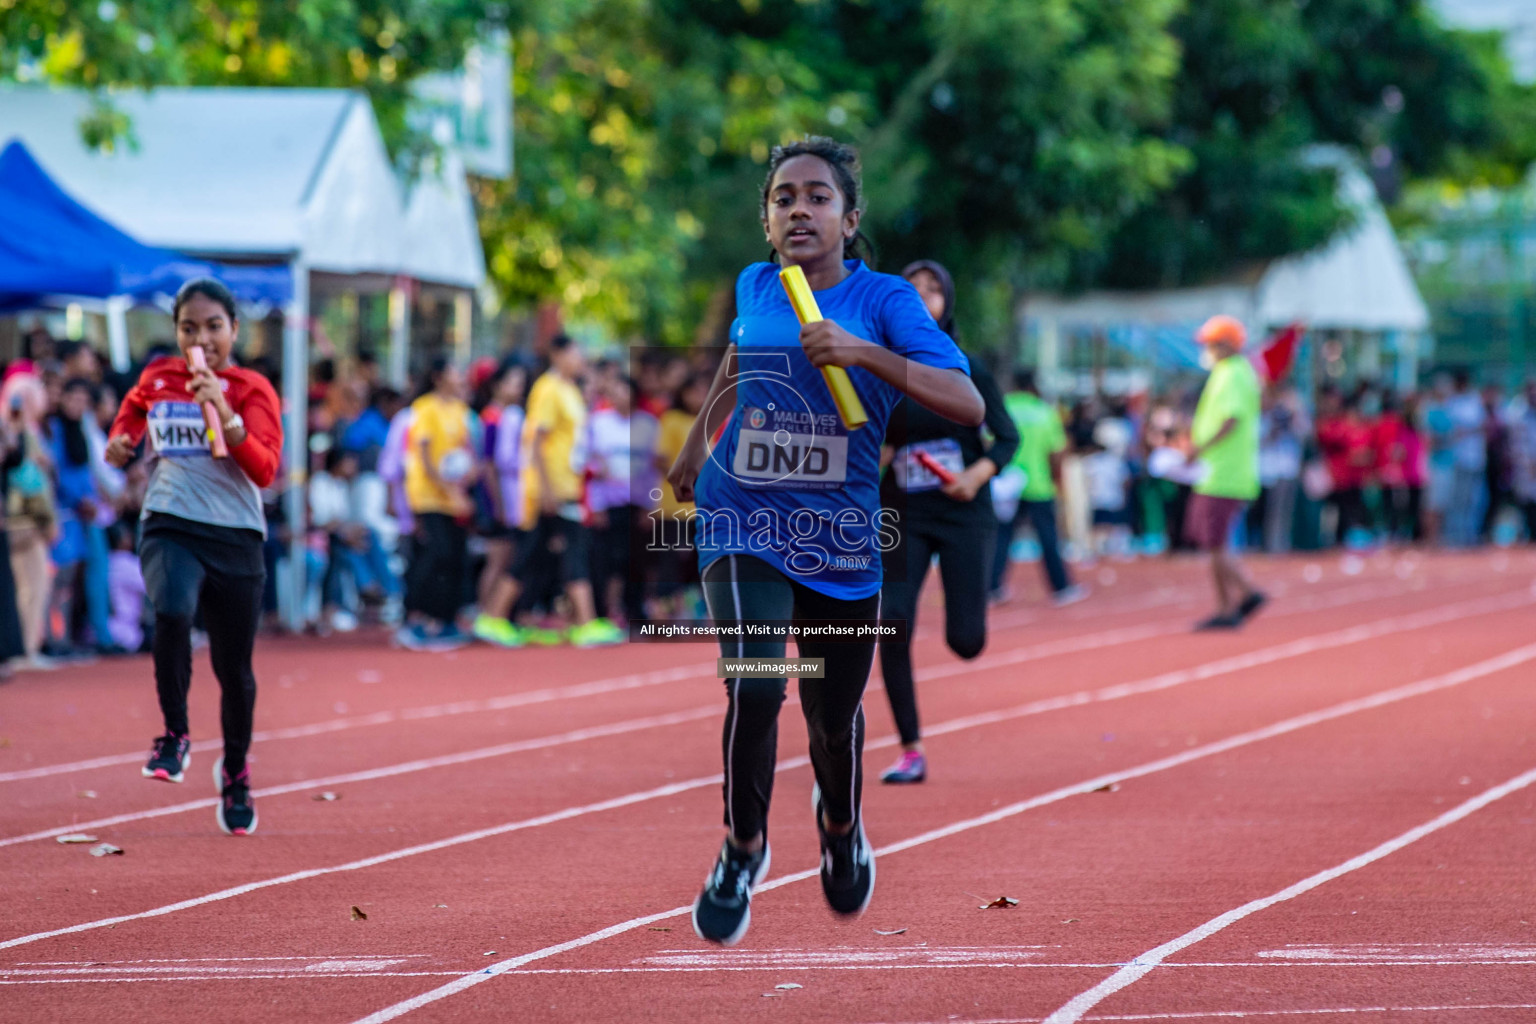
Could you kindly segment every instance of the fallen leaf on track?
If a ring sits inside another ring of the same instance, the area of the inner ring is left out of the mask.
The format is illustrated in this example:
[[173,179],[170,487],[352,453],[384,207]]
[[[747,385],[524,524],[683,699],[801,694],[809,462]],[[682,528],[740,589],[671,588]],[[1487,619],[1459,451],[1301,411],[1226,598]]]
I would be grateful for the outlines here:
[[435,905],[434,909],[448,909],[448,905],[443,904]]
[[1015,907],[1020,903],[1018,899],[1005,896],[1001,896],[989,903],[981,905],[978,909],[1005,909]]
[[83,790],[77,794],[79,798],[94,799],[98,796],[97,792],[93,790]]
[[486,957],[496,955],[496,951],[494,950],[484,952],[482,955]]
[[59,844],[80,844],[95,843],[99,839],[95,836],[85,834],[67,834],[56,837]]
[[326,791],[314,795],[311,799],[315,801],[319,801],[328,802],[335,801],[340,799],[340,795],[334,792]]
[[112,844],[103,842],[91,848],[90,852],[93,857],[102,857],[112,855],[123,855],[125,850]]
[[1110,783],[1095,788],[1090,792],[1118,792],[1120,788],[1119,783]]
[[352,906],[350,910],[351,919],[355,921],[360,920],[364,921],[368,920],[368,915],[357,906]]
[[775,990],[795,990],[803,988],[802,985],[795,983],[780,983],[775,986]]
[[884,936],[891,936],[903,934],[909,930],[905,927],[892,930],[888,930],[874,929],[876,934]]
[[1068,919],[1064,919],[1061,923],[1066,924],[1075,923],[1079,923],[1079,919],[1073,918]]
[[650,927],[648,930],[655,932],[670,932],[672,928],[668,927]]

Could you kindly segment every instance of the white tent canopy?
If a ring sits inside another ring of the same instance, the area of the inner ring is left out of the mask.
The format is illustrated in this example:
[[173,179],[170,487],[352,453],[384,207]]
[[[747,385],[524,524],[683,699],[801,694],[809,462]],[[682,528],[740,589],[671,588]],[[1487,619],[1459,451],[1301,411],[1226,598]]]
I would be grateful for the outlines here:
[[369,102],[360,92],[314,89],[171,88],[114,95],[113,102],[131,121],[130,136],[109,153],[88,150],[77,127],[91,100],[81,91],[9,86],[0,92],[0,138],[20,137],[60,185],[92,209],[146,243],[200,255],[295,260],[312,270],[343,274],[403,274],[457,287],[476,288],[484,280],[484,264],[461,162],[443,160],[444,178],[421,182],[414,193],[445,194],[461,201],[435,203],[430,217],[410,217]]
[[1144,292],[1090,292],[1074,298],[1044,297],[1029,299],[1024,310],[1028,319],[1051,322],[1058,329],[1189,325],[1191,330],[1207,317],[1220,313],[1236,316],[1255,329],[1273,328],[1299,321],[1313,329],[1376,332],[1422,332],[1429,327],[1429,314],[1372,185],[1359,168],[1338,150],[1320,147],[1308,155],[1311,160],[1339,166],[1341,198],[1355,210],[1355,223],[1318,250],[1273,261],[1255,280],[1229,281],[1206,287]]
[[1341,165],[1340,186],[1343,200],[1355,211],[1356,223],[1320,250],[1279,260],[1270,266],[1257,287],[1256,322],[1269,327],[1298,320],[1318,329],[1421,332],[1429,328],[1429,313],[1410,272],[1396,236],[1375,193],[1374,186],[1354,164],[1346,162]]
[[407,244],[403,257],[404,272],[413,278],[474,290],[484,282],[485,270],[483,250],[463,162],[457,154],[450,151],[445,153],[434,173],[419,180],[411,191],[405,208],[405,233]]

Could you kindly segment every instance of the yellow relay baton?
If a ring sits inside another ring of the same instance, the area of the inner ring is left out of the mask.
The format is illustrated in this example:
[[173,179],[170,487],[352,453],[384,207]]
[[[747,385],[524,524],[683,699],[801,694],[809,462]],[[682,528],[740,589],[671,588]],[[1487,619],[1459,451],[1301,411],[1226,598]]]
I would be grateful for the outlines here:
[[[845,369],[837,366],[823,366],[821,372],[845,427],[849,430],[856,430],[867,424],[868,417]],[[822,321],[822,316],[801,266],[791,265],[780,271],[779,276],[789,301],[802,325]]]

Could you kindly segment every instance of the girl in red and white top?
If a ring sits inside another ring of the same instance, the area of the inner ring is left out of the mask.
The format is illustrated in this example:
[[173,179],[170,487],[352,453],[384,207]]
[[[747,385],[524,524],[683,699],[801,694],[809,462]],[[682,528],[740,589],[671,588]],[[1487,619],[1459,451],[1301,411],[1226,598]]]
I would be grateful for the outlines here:
[[[140,441],[147,438],[153,461],[142,513],[140,553],[146,587],[155,611],[153,650],[156,684],[166,732],[155,740],[144,776],[180,783],[191,760],[186,697],[191,683],[191,631],[194,616],[201,607],[214,672],[221,686],[224,752],[213,773],[221,794],[216,819],[227,834],[246,835],[256,828],[247,757],[252,732],[256,682],[251,662],[266,575],[262,552],[265,526],[260,490],[274,482],[284,439],[277,396],[263,375],[233,365],[231,354],[239,330],[234,298],[223,284],[207,278],[187,282],[176,295],[173,315],[180,354],[151,361],[124,400],[111,430],[106,456],[111,465],[126,466]],[[216,412],[229,453],[216,459],[203,409],[206,404]],[[207,366],[194,368],[195,350],[201,352]]]

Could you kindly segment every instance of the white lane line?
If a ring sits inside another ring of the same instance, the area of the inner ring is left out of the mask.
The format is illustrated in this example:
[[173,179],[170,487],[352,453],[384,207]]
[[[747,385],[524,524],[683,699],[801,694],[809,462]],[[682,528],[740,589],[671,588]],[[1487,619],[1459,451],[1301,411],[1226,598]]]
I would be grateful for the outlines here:
[[[1006,709],[957,718],[925,727],[926,735],[937,736],[1059,710],[1150,693],[1336,647],[1535,603],[1536,596],[1519,591],[1380,620],[1310,637],[1126,683],[1040,699]],[[590,728],[380,768],[291,783],[256,791],[256,796],[273,796],[354,782],[390,777],[596,738],[689,722],[718,715],[718,707],[712,705],[683,712]],[[917,673],[917,681],[951,677],[1104,646],[1126,643],[1156,634],[1162,627],[1133,627],[1032,645],[986,658],[931,667]],[[0,848],[83,830],[96,829],[194,811],[214,806],[218,798],[209,798],[64,825],[0,839]],[[866,742],[866,751],[893,745],[890,736]],[[712,776],[702,784],[714,784]]]
[[[1536,660],[1536,644],[1531,644],[1454,671],[1304,714],[1132,768],[1110,773],[1028,799],[884,846],[876,851],[877,856],[885,856],[927,844],[1011,818],[1028,811],[1108,786],[1161,772],[1209,757],[1350,715],[1452,687]],[[691,904],[628,920],[570,940],[493,964],[473,973],[360,1018],[355,1024],[382,1024],[518,968],[691,912]],[[769,881],[757,888],[758,894],[819,875],[819,868],[811,868]]]
[[[626,691],[715,676],[714,661],[500,696],[399,710],[387,710],[363,715],[342,717],[304,725],[254,732],[253,743],[306,738],[377,725],[487,712]],[[1266,618],[1277,618],[1367,601],[1376,597],[1410,595],[1401,585],[1378,583],[1342,589],[1334,593],[1308,596],[1295,604],[1266,613]],[[146,754],[139,751],[0,773],[0,784],[142,762]],[[201,740],[193,743],[192,752],[222,751],[222,740]],[[1188,623],[1170,620],[1156,625],[1169,634],[1184,631]],[[1035,656],[1040,657],[1086,649],[1067,645]],[[1030,620],[991,629],[993,634],[1030,624]],[[1445,585],[1454,588],[1484,581],[1478,580],[1456,580]],[[1103,642],[1128,642],[1145,637],[1136,634],[1124,639]],[[1068,640],[1086,641],[1091,637],[1105,634],[1085,634]],[[1095,614],[1113,613],[1121,609],[1105,609]],[[1112,630],[1107,632],[1124,635],[1124,630]]]
[[[318,970],[309,967],[301,972],[259,971],[246,974],[232,973],[178,974],[166,976],[121,974],[82,976],[36,972],[39,976],[23,976],[33,972],[0,972],[0,986],[112,983],[240,982],[273,980],[290,981],[312,981],[318,979],[355,979],[365,977],[460,977],[461,970],[372,971]],[[930,964],[907,963],[882,965],[829,965],[794,969],[844,972],[946,970],[1104,970],[1122,966],[1116,963],[982,963]],[[694,967],[690,968],[642,967],[598,968],[531,968],[518,971],[519,976],[584,976],[734,973],[772,973],[782,975],[786,968],[769,966],[753,967]],[[1083,1021],[1180,1019],[1186,1016],[1192,1018],[1319,1013],[1370,1012],[1381,1008],[1222,1012],[1117,1016],[1089,1015]],[[1191,967],[1240,967],[1263,966],[1242,963],[1198,964],[1165,964],[1168,969]],[[1481,1008],[1520,1009],[1524,1004]],[[1026,1019],[1034,1024],[1044,1024],[1040,1017]],[[1398,1009],[1436,1009],[1407,1007]]]
[[[1335,1007],[1268,1010],[1225,1010],[1198,1012],[1174,1012],[1131,1014],[1095,1015],[1083,1019],[1094,1022],[1139,1022],[1202,1020],[1231,1018],[1240,1019],[1279,1017],[1301,1017],[1393,1013],[1433,1013],[1455,1011],[1519,1010],[1536,1009],[1536,1003],[1521,1004],[1503,1004]],[[951,1017],[942,1021],[906,1022],[902,1024],[1045,1024],[1040,1017],[980,1018],[965,1019]]]
[[1133,961],[1096,985],[1074,997],[1046,1018],[1045,1024],[1075,1024],[1103,1000],[1135,983],[1169,957],[1252,915],[1275,905],[1295,898],[1338,878],[1367,866],[1468,817],[1492,803],[1536,782],[1536,767],[1468,800],[1439,816],[1342,863],[1314,874],[1271,895],[1254,900],[1218,916],[1174,939],[1137,956]]
[[[1315,1008],[1276,1010],[1235,1010],[1200,1013],[1178,1012],[1142,1014],[1096,1015],[1084,1019],[1097,1022],[1138,1022],[1192,1020],[1215,1018],[1244,1018],[1341,1015],[1350,1014],[1507,1010],[1530,1009],[1536,1008],[1536,1004],[1485,1004],[1479,1005],[1405,1006],[1380,1006]],[[960,1024],[960,1022],[947,1021],[943,1024]],[[983,1024],[983,1022],[966,1022],[966,1024]],[[1037,1020],[1027,1024],[1041,1024]]]
[[[714,703],[689,710],[574,730],[555,735],[511,742],[464,752],[414,760],[389,766],[305,780],[253,790],[254,796],[263,798],[316,789],[386,778],[579,742],[666,727],[719,716],[719,707]],[[219,800],[215,797],[117,815],[0,839],[0,848],[45,839],[73,831],[98,829],[126,823],[174,815],[215,806]]]
[[661,798],[696,789],[703,784],[718,783],[722,777],[717,775],[707,780],[689,780],[584,805],[567,808],[536,817],[469,832],[337,865],[302,870],[221,890],[136,913],[117,916],[18,937],[0,942],[0,949],[12,948],[54,937],[114,926],[125,922],[148,919],[231,899],[251,892],[329,875],[360,870],[485,839]]
[[[0,950],[53,937],[106,927],[129,921],[156,917],[232,898],[262,889],[337,873],[359,870],[417,855],[450,848],[478,840],[556,823],[591,814],[676,795],[722,782],[724,776],[716,774],[682,781],[589,804],[568,808],[531,818],[473,831],[343,864],[304,870],[264,880],[249,883],[137,913],[99,920],[0,941]],[[942,723],[929,730],[930,736],[942,731],[953,732],[959,729],[997,723],[1015,718],[1038,713],[1041,702],[1032,703],[986,716],[970,716],[963,720],[965,724],[946,728],[950,723]],[[1519,655],[1527,650],[1536,655],[1536,645],[1529,647],[1462,671],[1479,670],[1471,679],[1500,669],[1497,663]],[[776,772],[784,772],[807,765],[810,758],[802,756],[779,761]],[[888,736],[866,744],[866,750],[896,745],[897,737]],[[1145,682],[1160,690],[1176,684],[1168,681],[1166,674]],[[1107,688],[1120,696],[1128,696],[1137,691],[1133,684]],[[1191,752],[1153,763],[1157,765],[1181,765]],[[1093,781],[1089,789],[1119,781],[1117,776]],[[1215,672],[1201,672],[1203,666],[1191,671],[1190,678],[1209,678]],[[1307,653],[1310,648],[1299,648],[1293,643],[1279,646],[1297,653]],[[1510,600],[1521,595],[1515,594],[1468,604],[1479,605],[1491,601]],[[1248,662],[1244,659],[1223,659],[1221,663],[1231,665]],[[1192,750],[1215,752],[1217,744]],[[1074,703],[1087,703],[1095,699],[1091,690],[1085,699]],[[1420,619],[1426,613],[1405,617],[1404,621]],[[1058,705],[1049,701],[1042,710],[1052,710]],[[1068,796],[1078,791],[1072,789],[1056,791]],[[629,926],[636,927],[650,923],[649,918]],[[1529,659],[1518,656],[1512,665]],[[778,883],[771,882],[759,889],[774,887]],[[1394,621],[1390,619],[1376,625],[1382,626]],[[668,910],[661,917],[671,916],[673,912]],[[1481,672],[1481,666],[1495,665]],[[1350,707],[1357,702],[1339,706]],[[1528,603],[1532,598],[1527,596],[1524,600]],[[1442,614],[1449,609],[1438,609]],[[1011,813],[1020,813],[1026,807]],[[1342,633],[1355,633],[1354,629]],[[1118,699],[1108,697],[1098,699]]]
[[355,980],[362,978],[397,977],[438,977],[458,975],[458,971],[425,971],[379,972],[368,971],[359,973],[331,972],[280,974],[223,975],[217,974],[170,977],[94,977],[0,978],[0,986],[92,984],[106,983],[117,985],[137,983],[202,982],[225,981],[244,982],[274,980],[285,981],[329,978]]
[[1402,943],[1380,944],[1290,944],[1282,948],[1257,951],[1256,956],[1262,960],[1328,964],[1346,963],[1450,965],[1460,963],[1529,962],[1536,961],[1536,945],[1471,942],[1467,943]]
[[[253,734],[253,743],[313,737],[362,727],[510,709],[575,698],[615,693],[714,675],[715,664],[711,662],[627,675],[584,683],[542,689],[479,700],[457,702],[339,718],[300,726],[260,731]],[[139,762],[146,756],[142,751],[0,773],[0,782],[10,782]],[[209,740],[193,743],[193,752],[222,750],[222,740]]]

